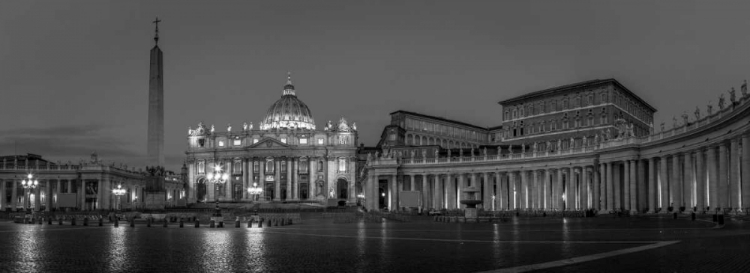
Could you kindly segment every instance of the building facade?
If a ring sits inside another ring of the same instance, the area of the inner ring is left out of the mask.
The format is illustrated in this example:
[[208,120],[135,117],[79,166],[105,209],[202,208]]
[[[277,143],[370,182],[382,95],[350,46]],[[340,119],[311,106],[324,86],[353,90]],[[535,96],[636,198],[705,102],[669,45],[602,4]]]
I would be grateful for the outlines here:
[[[428,147],[410,144],[399,147],[379,146],[375,154],[368,150],[361,178],[365,206],[372,210],[387,208],[391,210],[403,209],[405,203],[414,204],[411,200],[400,199],[399,194],[405,191],[418,191],[421,206],[426,209],[462,209],[463,189],[471,186],[479,189],[484,210],[571,210],[594,209],[602,211],[628,211],[632,213],[702,212],[715,211],[734,213],[750,210],[750,97],[744,84],[739,99],[732,90],[728,103],[721,95],[717,112],[709,104],[704,115],[697,108],[692,119],[686,114],[669,129],[662,123],[658,131],[652,127],[654,109],[613,80],[596,80],[563,87],[561,95],[547,90],[501,102],[505,107],[502,135],[475,148],[426,151]],[[521,121],[530,125],[548,119],[557,122],[565,117],[587,119],[572,113],[598,111],[599,123],[571,123],[563,127],[521,133],[518,127]],[[564,99],[569,90],[583,90],[584,93]],[[390,132],[409,131],[392,124],[386,127]],[[417,152],[398,152],[405,149]]]
[[[153,183],[147,183],[151,175],[147,172],[112,163],[106,164],[93,154],[89,162],[70,163],[50,162],[37,155],[29,154],[16,156],[5,156],[0,159],[0,204],[0,210],[9,211],[18,211],[26,208],[35,211],[47,211],[63,209],[69,209],[85,211],[94,210],[127,209],[137,209],[146,207],[152,203],[147,203],[148,187]],[[181,177],[175,174],[168,174],[158,177],[164,181],[160,183],[161,193],[158,198],[158,204],[160,208],[177,206],[181,205],[179,201],[185,194]],[[21,182],[30,174],[39,182],[35,188],[29,189],[24,189]],[[121,196],[119,206],[117,202],[118,198],[111,191],[119,186],[126,190],[125,195]],[[61,202],[62,195],[66,195],[72,202]]]
[[[346,203],[356,203],[355,184],[356,172],[357,134],[356,123],[349,124],[343,117],[335,124],[329,121],[322,130],[317,129],[311,111],[296,95],[296,91],[290,77],[283,89],[281,98],[272,105],[258,127],[245,123],[240,130],[233,131],[231,125],[223,132],[216,132],[213,125],[209,128],[200,122],[196,129],[189,128],[187,154],[189,203],[221,201],[309,201],[324,202],[328,200],[342,201]],[[223,182],[212,178],[211,174],[218,171],[227,174],[228,179]],[[260,194],[251,194],[247,191],[252,188],[260,188]]]

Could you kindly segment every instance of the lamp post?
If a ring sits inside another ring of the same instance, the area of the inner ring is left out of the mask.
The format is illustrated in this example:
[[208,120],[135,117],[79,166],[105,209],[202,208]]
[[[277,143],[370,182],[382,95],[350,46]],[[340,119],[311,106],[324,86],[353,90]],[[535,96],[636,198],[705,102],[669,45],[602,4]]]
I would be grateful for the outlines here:
[[250,195],[253,196],[253,201],[255,201],[255,196],[260,194],[262,193],[262,189],[261,188],[257,186],[257,182],[254,182],[252,187],[248,188],[248,190],[247,190]]
[[126,194],[126,189],[122,188],[121,184],[118,184],[117,188],[112,190],[112,192],[117,198],[117,208],[116,208],[119,212],[120,208],[120,197]]
[[[214,166],[214,171],[207,174],[207,179],[211,182],[212,182],[216,184],[222,184],[229,180],[229,174],[225,173],[220,165],[219,166],[218,164]],[[216,206],[215,209],[216,210],[213,216],[216,217],[221,217],[221,212],[220,212],[218,195],[215,191],[215,202]]]
[[[29,203],[29,209],[31,204],[30,195],[31,189],[32,189],[36,188],[38,184],[38,180],[34,179],[33,180],[33,175],[29,173],[27,176],[27,179],[22,180],[22,186],[24,189],[26,197],[26,199]],[[24,203],[24,209],[26,212],[26,206]]]

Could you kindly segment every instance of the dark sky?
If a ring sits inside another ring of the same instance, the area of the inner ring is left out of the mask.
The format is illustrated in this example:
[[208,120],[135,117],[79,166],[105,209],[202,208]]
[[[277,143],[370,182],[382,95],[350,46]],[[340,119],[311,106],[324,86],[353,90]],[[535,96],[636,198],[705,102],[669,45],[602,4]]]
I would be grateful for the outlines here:
[[501,110],[497,101],[540,89],[591,79],[615,78],[658,109],[656,124],[687,111],[691,114],[699,104],[703,112],[709,100],[716,104],[718,95],[740,85],[750,72],[750,2],[746,1],[472,1],[22,1],[3,0],[0,4],[0,81],[2,100],[0,154],[35,152],[53,160],[76,161],[96,151],[102,159],[142,167],[146,144],[149,51],[153,44],[153,17],[161,17],[160,32],[165,62],[165,133],[168,168],[176,170],[183,160],[188,126],[195,127],[199,120],[225,131],[228,122],[238,129],[244,121],[258,124],[271,104],[279,98],[288,70],[292,74],[298,97],[310,107],[319,128],[342,116],[357,123],[362,143],[374,145],[391,112],[401,109],[449,118],[483,126],[499,125]]

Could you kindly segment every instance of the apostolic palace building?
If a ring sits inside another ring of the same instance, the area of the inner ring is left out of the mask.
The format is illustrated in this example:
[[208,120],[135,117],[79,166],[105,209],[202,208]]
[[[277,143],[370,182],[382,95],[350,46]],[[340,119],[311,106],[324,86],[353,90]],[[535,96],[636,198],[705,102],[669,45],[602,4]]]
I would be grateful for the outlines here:
[[391,112],[391,124],[385,127],[377,149],[362,150],[367,162],[360,180],[364,183],[364,202],[367,209],[376,210],[383,208],[394,210],[418,204],[426,209],[461,209],[460,200],[467,198],[462,190],[468,187],[478,188],[484,210],[577,210],[590,209],[636,213],[664,213],[670,211],[722,211],[731,213],[750,209],[750,103],[746,84],[742,85],[740,98],[731,89],[728,102],[721,94],[716,111],[710,104],[703,113],[700,109],[674,120],[668,130],[663,122],[654,129],[653,113],[657,110],[613,78],[582,82],[539,91],[500,101],[502,125],[487,128],[434,116],[404,111]]

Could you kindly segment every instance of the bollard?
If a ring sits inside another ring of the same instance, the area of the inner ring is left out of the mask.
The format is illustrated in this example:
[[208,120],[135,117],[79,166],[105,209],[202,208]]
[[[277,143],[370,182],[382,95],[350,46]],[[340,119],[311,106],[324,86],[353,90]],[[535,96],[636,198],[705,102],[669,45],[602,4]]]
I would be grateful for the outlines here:
[[237,220],[235,222],[235,227],[238,228],[240,227],[240,222],[241,221]]
[[164,220],[163,227],[166,227],[164,228],[168,227],[168,219],[165,218]]
[[119,219],[115,219],[114,222],[114,227],[119,227]]
[[195,223],[194,226],[195,228],[199,228],[200,224],[200,221],[199,220],[195,220],[194,223]]
[[147,223],[147,227],[151,227],[151,220],[149,217],[146,221]]
[[692,212],[691,215],[691,220],[694,221],[696,220],[696,216],[695,212]]
[[71,225],[74,226],[76,225],[76,219],[74,216],[71,220]]
[[292,218],[288,218],[288,222],[287,223],[288,225],[292,225],[293,223],[293,219]]
[[209,227],[211,228],[215,228],[215,221],[213,220],[211,220]]
[[217,228],[218,227],[219,228],[223,228],[224,227],[224,223],[225,222],[222,221],[218,222]]
[[99,218],[98,226],[103,226],[103,218]]
[[720,225],[724,225],[724,215],[722,214],[723,215],[719,215],[718,218],[718,224]]
[[718,222],[718,216],[719,215],[715,214],[712,216],[713,222]]
[[62,218],[58,218],[58,225],[63,225],[63,221]]
[[260,228],[264,227],[263,226],[264,219],[262,218],[260,218],[258,223],[258,227]]
[[83,224],[84,226],[88,226],[89,220],[89,218],[88,217],[84,217],[83,220]]
[[675,213],[677,212],[673,213],[673,219],[677,219],[677,213]]
[[547,211],[543,212],[543,217],[546,217],[546,212]]
[[182,228],[184,227],[184,223],[182,218],[180,218],[179,223],[179,227]]
[[38,221],[39,226],[40,225],[43,224],[43,219],[41,216]]
[[52,225],[52,217],[48,217],[48,225]]
[[130,227],[135,227],[135,222],[134,218],[131,218],[130,221]]
[[253,219],[251,217],[249,220],[248,218],[247,224],[247,228],[252,228]]

